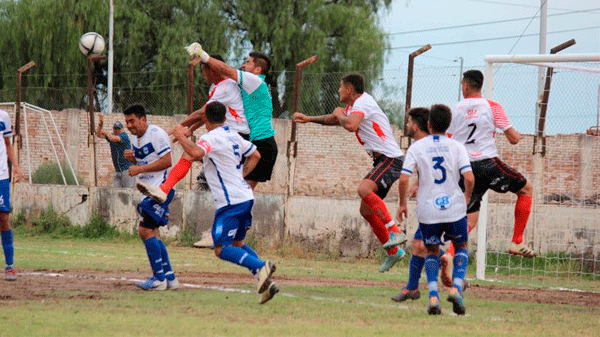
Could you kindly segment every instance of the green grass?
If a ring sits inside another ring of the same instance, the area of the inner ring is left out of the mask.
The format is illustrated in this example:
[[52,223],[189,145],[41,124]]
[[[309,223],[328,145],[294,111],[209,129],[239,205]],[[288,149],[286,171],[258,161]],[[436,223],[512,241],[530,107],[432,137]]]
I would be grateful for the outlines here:
[[[487,301],[465,294],[468,316],[458,317],[451,315],[451,306],[443,300],[444,315],[433,317],[426,315],[426,295],[414,302],[397,304],[390,300],[407,278],[406,264],[384,274],[377,273],[378,261],[368,260],[342,261],[327,259],[317,261],[280,256],[273,252],[263,252],[264,257],[278,261],[277,278],[282,280],[300,278],[366,281],[388,281],[364,286],[348,286],[321,284],[317,286],[293,285],[281,286],[282,291],[274,300],[263,306],[257,304],[258,294],[241,292],[254,289],[251,284],[232,287],[241,291],[226,292],[204,289],[153,293],[137,291],[133,285],[120,291],[103,293],[81,291],[73,292],[46,290],[51,296],[43,296],[30,300],[0,300],[0,323],[2,336],[138,336],[144,335],[195,336],[434,336],[594,336],[600,329],[597,308],[522,302],[517,298],[511,302]],[[140,277],[147,274],[149,268],[143,245],[140,240],[106,238],[93,240],[77,238],[59,240],[46,236],[19,236],[18,231],[15,236],[17,266],[24,269],[111,271],[139,272]],[[217,259],[211,250],[171,246],[169,252],[176,272],[231,272],[246,274],[246,270]],[[17,282],[27,285],[27,276],[23,275]]]

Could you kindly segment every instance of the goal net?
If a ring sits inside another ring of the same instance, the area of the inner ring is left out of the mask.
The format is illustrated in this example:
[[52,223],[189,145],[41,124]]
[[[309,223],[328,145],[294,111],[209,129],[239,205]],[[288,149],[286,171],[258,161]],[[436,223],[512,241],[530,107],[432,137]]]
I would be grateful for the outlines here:
[[[478,226],[472,236],[477,242],[477,278],[500,281],[511,280],[530,285],[584,289],[593,289],[593,281],[600,280],[600,181],[600,139],[598,127],[600,123],[600,54],[558,54],[554,55],[503,55],[486,57],[484,95],[502,104],[507,112],[512,126],[523,134],[523,139],[516,145],[511,145],[500,132],[496,138],[500,158],[525,176],[534,186],[532,211],[525,233],[525,242],[539,255],[533,259],[509,255],[508,250],[514,228],[514,208],[516,197],[513,193],[499,194],[490,190],[483,203]],[[549,66],[553,69],[547,105],[538,95],[538,69],[543,68],[543,79],[547,77]]]

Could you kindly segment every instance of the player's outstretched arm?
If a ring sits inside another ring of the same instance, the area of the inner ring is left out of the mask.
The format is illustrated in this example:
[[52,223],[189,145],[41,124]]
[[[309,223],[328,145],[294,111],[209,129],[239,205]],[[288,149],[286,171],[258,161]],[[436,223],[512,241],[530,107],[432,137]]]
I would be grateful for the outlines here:
[[189,127],[190,126],[200,121],[204,124],[205,114],[205,106],[202,107],[202,108],[193,112],[181,122],[179,123],[183,126]]
[[297,123],[301,123],[302,124],[311,122],[323,125],[337,125],[338,121],[336,116],[332,114],[317,116],[308,116],[303,114],[299,112],[295,112],[292,117],[292,120]]
[[353,113],[348,116],[345,115],[344,108],[339,107],[334,110],[333,115],[335,115],[340,125],[346,129],[347,131],[354,132],[358,129],[359,125],[364,117],[362,114],[357,113]]
[[254,151],[246,157],[246,160],[243,167],[243,171],[242,173],[244,178],[250,173],[252,172],[258,163],[261,157],[259,151],[255,149],[255,151]]
[[475,180],[474,175],[472,171],[467,171],[467,172],[462,173],[464,182],[465,190],[464,192],[465,198],[467,205],[469,204],[471,199],[472,193],[474,186]]
[[172,134],[176,140],[180,143],[186,153],[190,156],[192,160],[197,161],[201,161],[205,153],[203,149],[197,146],[188,138],[186,134],[188,129],[180,124],[177,124],[172,130]]

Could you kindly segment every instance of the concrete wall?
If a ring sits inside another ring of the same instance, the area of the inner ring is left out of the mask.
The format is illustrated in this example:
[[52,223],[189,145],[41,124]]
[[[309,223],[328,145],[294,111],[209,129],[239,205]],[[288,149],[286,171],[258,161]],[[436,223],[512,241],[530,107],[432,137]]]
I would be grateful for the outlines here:
[[[301,196],[286,197],[276,194],[257,194],[253,211],[253,232],[274,246],[288,238],[300,243],[310,250],[329,252],[341,256],[364,257],[378,253],[380,244],[372,233],[370,226],[359,216],[359,199],[330,198]],[[51,204],[57,212],[64,213],[76,225],[84,225],[95,211],[110,223],[124,231],[133,232],[137,229],[138,217],[135,208],[142,196],[138,191],[110,187],[96,188],[49,185],[32,185],[20,183],[14,185],[13,200],[13,213],[24,212],[31,215]],[[528,227],[525,237],[534,242],[535,251],[541,252],[556,251],[574,253],[593,253],[596,257],[600,252],[600,232],[598,224],[599,209],[572,208],[546,204],[538,213],[537,226],[533,224]],[[169,225],[161,229],[163,235],[177,236],[185,227],[196,235],[210,230],[215,209],[209,192],[188,191],[178,191],[170,208],[171,215]],[[509,204],[491,204],[489,208],[488,249],[504,251],[512,237],[513,206]],[[409,219],[406,223],[408,233],[411,238],[417,227],[413,201],[409,205]],[[396,210],[397,199],[391,199],[386,203],[391,210]],[[476,248],[476,235],[472,235],[472,250]]]

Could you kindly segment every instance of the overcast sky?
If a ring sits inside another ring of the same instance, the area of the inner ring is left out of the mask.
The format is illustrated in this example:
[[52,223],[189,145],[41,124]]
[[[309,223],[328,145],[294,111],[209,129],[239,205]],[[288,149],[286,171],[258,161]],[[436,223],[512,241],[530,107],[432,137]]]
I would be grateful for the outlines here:
[[[539,50],[540,11],[540,0],[394,0],[390,12],[381,14],[381,24],[385,32],[389,34],[390,50],[385,68],[398,68],[401,64],[406,63],[409,53],[428,43],[434,47],[415,61],[422,64],[448,66],[460,57],[464,58],[466,67],[484,65],[484,56],[492,54],[537,54]],[[600,0],[547,0],[548,9],[547,28],[547,50],[572,38],[576,38],[577,44],[568,49],[568,53],[600,53]],[[487,41],[464,43],[455,43],[462,41],[502,38],[513,37]],[[496,21],[506,21],[498,23],[481,25],[481,24]],[[453,26],[464,26],[455,28],[439,29]],[[414,32],[427,29],[431,31]],[[569,32],[552,33],[569,30]]]
[[[382,77],[385,83],[397,89],[394,99],[401,100],[403,95],[408,54],[429,43],[433,48],[415,59],[415,77],[413,85],[412,106],[426,106],[438,102],[451,105],[459,99],[460,57],[464,58],[464,70],[471,68],[485,69],[485,55],[522,54],[539,54],[540,0],[395,0],[389,12],[380,14],[380,24],[388,35],[390,48]],[[548,108],[546,134],[581,132],[591,126],[600,124],[600,74],[576,72],[562,69],[555,69]],[[561,53],[600,53],[600,0],[547,0],[548,7],[546,51],[574,37],[576,44]],[[537,67],[518,65],[503,65],[495,68],[493,98],[503,104],[506,109],[512,124],[522,131],[532,133],[535,129],[535,115],[537,96]],[[600,68],[599,63],[585,67]]]

